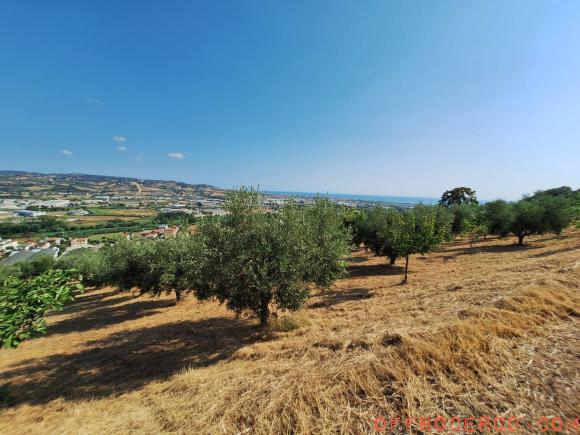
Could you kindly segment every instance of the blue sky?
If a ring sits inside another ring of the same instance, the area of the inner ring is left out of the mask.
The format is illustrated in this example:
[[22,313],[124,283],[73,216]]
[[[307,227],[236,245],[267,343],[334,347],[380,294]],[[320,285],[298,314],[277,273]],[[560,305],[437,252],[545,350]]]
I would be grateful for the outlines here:
[[230,187],[241,184],[259,184],[263,189],[424,196],[439,196],[443,190],[464,184],[477,190],[480,198],[517,198],[523,193],[564,184],[580,188],[580,2],[576,1],[309,1],[39,1],[3,3],[0,9],[0,169],[88,173],[168,179]]

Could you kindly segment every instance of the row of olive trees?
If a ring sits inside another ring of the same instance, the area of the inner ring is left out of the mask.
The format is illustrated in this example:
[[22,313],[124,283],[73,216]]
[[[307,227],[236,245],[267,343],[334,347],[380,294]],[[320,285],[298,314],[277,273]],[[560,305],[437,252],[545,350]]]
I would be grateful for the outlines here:
[[407,279],[408,259],[411,254],[428,252],[436,247],[442,242],[458,235],[469,237],[471,244],[480,237],[492,234],[502,237],[512,234],[516,236],[520,246],[527,235],[553,232],[559,234],[573,222],[580,198],[580,194],[568,188],[553,189],[538,193],[514,203],[498,200],[479,205],[474,190],[464,187],[460,187],[444,193],[438,206],[431,207],[420,205],[409,211],[400,211],[378,207],[366,212],[352,211],[345,213],[345,224],[351,230],[353,243],[356,247],[362,244],[377,255],[386,256],[392,265],[399,258],[405,258],[405,283]]
[[454,235],[465,235],[470,237],[472,242],[481,236],[486,237],[489,233],[504,237],[511,233],[518,238],[518,244],[523,244],[524,238],[529,235],[553,232],[559,234],[575,220],[580,221],[580,190],[575,191],[565,185],[561,187],[537,192],[531,196],[526,196],[518,202],[511,203],[501,200],[497,200],[480,205],[476,197],[476,192],[470,188],[460,187],[447,191],[442,196],[438,204],[452,211],[453,215],[452,231]]
[[409,257],[413,254],[419,253],[423,254],[432,250],[450,237],[451,231],[452,215],[445,207],[434,207],[419,205],[408,211],[398,211],[394,209],[388,209],[381,207],[376,207],[367,212],[348,214],[346,222],[351,229],[354,244],[358,246],[362,243],[377,255],[384,256],[389,259],[390,264],[394,264],[398,258],[405,258],[405,272],[403,282],[407,281],[408,275]]
[[473,239],[490,234],[497,235],[504,237],[512,234],[518,238],[518,244],[523,244],[525,238],[529,235],[552,232],[560,235],[562,231],[572,223],[574,216],[572,204],[568,199],[562,197],[543,196],[532,198],[525,198],[512,204],[502,200],[493,201],[482,205],[476,204],[457,204],[449,207],[454,217],[452,227],[453,234],[469,236]]
[[163,292],[174,292],[178,300],[185,293],[192,293],[199,299],[215,298],[237,313],[250,312],[258,316],[262,324],[267,323],[271,307],[293,310],[299,308],[307,299],[312,285],[327,287],[346,271],[345,259],[349,251],[349,232],[343,225],[340,209],[327,199],[318,198],[313,206],[302,207],[290,201],[274,214],[265,209],[261,194],[253,189],[242,188],[228,194],[225,205],[227,214],[222,220],[202,220],[195,233],[165,240],[121,240],[97,253],[87,253],[70,259],[69,267],[75,267],[83,276],[83,282],[88,285],[112,284],[123,290],[138,288],[141,292],[157,295]]

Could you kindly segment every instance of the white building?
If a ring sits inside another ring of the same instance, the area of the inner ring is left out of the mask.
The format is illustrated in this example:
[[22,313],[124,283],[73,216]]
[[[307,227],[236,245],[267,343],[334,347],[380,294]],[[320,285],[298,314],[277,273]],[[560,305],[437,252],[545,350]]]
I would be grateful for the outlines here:
[[14,213],[15,216],[26,217],[36,217],[44,215],[46,215],[46,212],[27,210],[19,210]]
[[85,248],[89,247],[88,239],[86,238],[74,238],[70,240],[70,247],[71,249],[75,248]]
[[13,249],[18,246],[18,242],[14,241],[10,239],[1,239],[0,237],[0,251],[7,252],[5,251]]
[[209,214],[213,216],[223,216],[227,214],[225,210],[220,208],[213,208],[209,209],[206,209],[202,210],[202,213]]
[[62,208],[67,207],[70,205],[71,201],[69,200],[42,200],[34,203],[35,206],[45,208]]
[[80,209],[76,210],[71,210],[66,212],[67,215],[78,216],[83,216],[88,215],[91,213],[86,210]]

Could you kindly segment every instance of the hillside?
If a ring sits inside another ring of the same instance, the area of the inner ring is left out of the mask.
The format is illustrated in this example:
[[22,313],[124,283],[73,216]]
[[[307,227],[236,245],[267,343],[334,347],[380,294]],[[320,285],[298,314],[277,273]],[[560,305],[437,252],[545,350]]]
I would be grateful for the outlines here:
[[8,384],[16,404],[0,413],[0,432],[5,433],[276,433],[369,433],[375,417],[420,416],[519,417],[522,432],[537,433],[533,425],[540,416],[577,417],[580,410],[580,295],[580,232],[574,229],[561,238],[534,236],[525,247],[513,246],[513,239],[480,241],[470,250],[465,242],[456,241],[431,254],[414,257],[409,284],[400,286],[400,269],[362,251],[354,252],[349,263],[349,274],[327,293],[317,293],[296,316],[307,325],[288,333],[263,333],[254,320],[238,319],[217,303],[195,301],[192,297],[175,306],[171,297],[139,298],[107,288],[85,293],[63,313],[50,317],[48,335],[21,345],[20,349],[0,351],[0,384]]
[[177,197],[191,195],[207,196],[208,197],[223,196],[226,190],[205,184],[189,184],[180,182],[108,176],[77,174],[47,174],[19,171],[6,171],[0,171],[0,198],[37,198],[42,197],[43,199],[68,197],[81,198],[92,196],[124,196],[128,195],[151,196],[168,196]]

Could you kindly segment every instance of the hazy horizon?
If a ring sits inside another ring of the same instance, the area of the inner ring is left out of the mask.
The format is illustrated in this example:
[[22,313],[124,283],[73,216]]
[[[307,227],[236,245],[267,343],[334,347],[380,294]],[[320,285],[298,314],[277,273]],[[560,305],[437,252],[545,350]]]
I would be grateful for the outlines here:
[[510,1],[416,3],[371,1],[362,5],[344,1],[274,3],[261,1],[211,3],[177,2],[170,4],[102,1],[91,5],[66,0],[56,3],[6,4],[0,31],[2,101],[0,105],[0,163],[4,168],[37,172],[80,173],[205,183],[227,188],[241,184],[258,186],[267,191],[321,192],[435,198],[455,186],[471,186],[481,199],[518,199],[524,194],[564,185],[580,187],[580,27],[580,2]]

